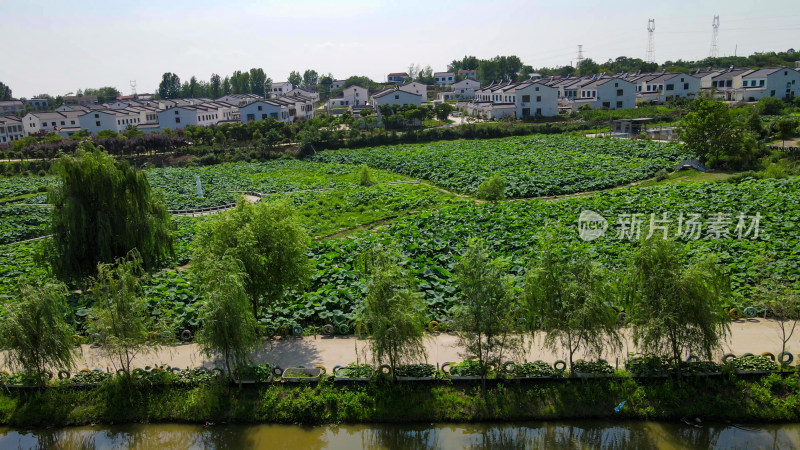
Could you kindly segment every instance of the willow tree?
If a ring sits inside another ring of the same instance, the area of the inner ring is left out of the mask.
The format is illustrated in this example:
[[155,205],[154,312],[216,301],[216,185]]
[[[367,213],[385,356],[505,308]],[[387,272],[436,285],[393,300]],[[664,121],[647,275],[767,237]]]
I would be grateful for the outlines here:
[[242,201],[230,212],[218,215],[202,224],[198,231],[192,264],[210,266],[209,260],[219,260],[230,257],[240,262],[247,276],[244,281],[246,291],[251,300],[254,316],[258,317],[260,309],[280,303],[288,289],[303,287],[309,280],[313,267],[307,255],[310,239],[300,222],[296,213],[286,201],[254,204]]
[[595,353],[598,357],[606,350],[614,350],[622,347],[616,326],[617,319],[616,312],[609,305],[613,291],[604,270],[585,255],[568,247],[551,236],[544,240],[533,267],[526,274],[524,292],[528,321],[532,326],[531,331],[545,331],[545,345],[554,350],[565,349],[568,354],[568,359],[571,369],[575,353],[579,350]]
[[232,368],[241,367],[252,362],[252,355],[256,342],[256,321],[250,309],[250,302],[245,286],[245,274],[240,262],[229,256],[219,259],[209,259],[194,267],[203,301],[200,317],[202,324],[197,337],[203,351],[209,358],[216,354],[221,354],[228,374],[232,374]]
[[147,344],[148,319],[141,286],[142,266],[137,252],[133,251],[127,257],[116,260],[114,264],[100,264],[97,268],[98,274],[92,281],[90,293],[94,300],[89,316],[89,330],[100,335],[102,348],[111,360],[113,365],[130,373],[132,362],[137,355],[150,349]]
[[512,278],[508,274],[509,267],[506,259],[491,257],[485,244],[480,240],[471,239],[456,265],[454,271],[454,280],[460,292],[456,305],[451,309],[459,342],[466,350],[466,356],[477,358],[482,369],[482,379],[485,389],[485,379],[489,365],[499,366],[509,353],[518,353],[522,346],[521,338],[512,327],[514,323],[514,315],[518,313]]
[[404,363],[414,363],[427,356],[424,341],[425,307],[415,279],[408,269],[406,260],[395,250],[381,246],[375,246],[364,252],[359,258],[365,274],[369,279],[366,296],[357,315],[357,320],[364,323],[372,333],[369,344],[373,359],[377,364],[388,363],[393,373],[398,365]]
[[95,274],[98,263],[108,264],[136,249],[145,269],[155,268],[173,254],[171,231],[172,225],[162,197],[153,192],[144,174],[124,162],[117,162],[100,148],[96,148],[86,141],[75,154],[62,156],[54,165],[54,171],[59,180],[49,192],[49,201],[54,205],[51,224],[53,236],[45,248],[44,256],[49,262],[54,274],[60,279],[66,281],[76,281]]
[[24,283],[20,288],[21,298],[19,302],[9,306],[9,313],[0,323],[0,335],[7,349],[5,362],[12,367],[20,367],[35,374],[40,383],[44,384],[46,377],[43,376],[48,366],[69,369],[73,366],[75,349],[71,341],[74,330],[66,321],[66,317],[70,313],[65,298],[67,290],[63,283],[49,282],[40,287]]
[[634,342],[643,352],[670,359],[680,375],[682,356],[691,353],[710,359],[729,332],[729,316],[723,308],[730,292],[730,280],[721,270],[719,264],[712,255],[691,264],[685,264],[685,251],[675,241],[660,239],[649,239],[642,242],[632,258],[630,266],[624,279],[626,311],[633,333]]

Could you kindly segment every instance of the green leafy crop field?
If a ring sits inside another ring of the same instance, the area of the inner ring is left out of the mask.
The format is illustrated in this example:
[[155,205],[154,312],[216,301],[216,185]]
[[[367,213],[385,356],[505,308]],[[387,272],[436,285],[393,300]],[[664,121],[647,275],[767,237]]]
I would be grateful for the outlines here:
[[430,181],[437,185],[456,192],[473,195],[480,183],[494,173],[502,174],[507,184],[506,196],[510,198],[524,198],[575,193],[614,187],[652,177],[659,169],[673,169],[676,163],[685,157],[683,150],[679,145],[653,142],[610,139],[595,139],[553,135],[539,135],[491,140],[454,141],[352,150],[329,151],[318,153],[313,159],[320,161],[367,165]]

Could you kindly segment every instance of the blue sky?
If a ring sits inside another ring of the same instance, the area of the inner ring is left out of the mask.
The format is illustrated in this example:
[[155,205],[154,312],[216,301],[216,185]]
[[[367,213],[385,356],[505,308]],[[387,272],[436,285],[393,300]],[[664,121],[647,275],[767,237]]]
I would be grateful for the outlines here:
[[130,80],[136,80],[138,92],[154,92],[164,71],[176,72],[184,81],[193,75],[207,80],[212,73],[226,74],[261,66],[274,81],[284,81],[291,70],[313,69],[342,79],[350,75],[366,75],[381,81],[388,72],[405,71],[412,62],[444,71],[448,62],[471,54],[482,58],[514,54],[533,67],[569,65],[575,58],[578,44],[582,44],[585,56],[600,62],[622,55],[645,58],[648,18],[655,18],[655,60],[704,59],[710,50],[712,16],[720,15],[719,50],[720,55],[744,54],[800,47],[800,12],[795,1],[690,1],[652,2],[630,1],[603,2],[591,1],[401,1],[225,1],[72,1],[0,0],[0,80],[12,88],[15,96],[30,97],[40,93],[62,94],[82,88],[111,85],[128,94]]

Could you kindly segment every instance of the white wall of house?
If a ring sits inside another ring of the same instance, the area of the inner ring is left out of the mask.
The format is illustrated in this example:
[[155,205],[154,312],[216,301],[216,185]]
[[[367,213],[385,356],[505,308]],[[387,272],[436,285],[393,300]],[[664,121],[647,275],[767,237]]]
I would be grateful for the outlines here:
[[371,96],[371,102],[376,108],[383,105],[411,105],[420,106],[422,102],[422,97],[418,94],[397,89],[379,96]]
[[480,82],[470,79],[464,79],[452,85],[452,89],[454,98],[461,99],[470,99],[475,97],[475,91],[480,88]]
[[359,106],[367,104],[368,98],[368,89],[355,85],[351,85],[343,89],[343,93],[342,98],[351,105]]
[[399,90],[420,95],[422,102],[428,102],[427,85],[417,82],[410,82],[399,86]]
[[613,78],[603,84],[599,84],[592,88],[596,93],[596,100],[592,106],[593,110],[603,107],[607,107],[610,109],[624,109],[635,108],[636,104],[636,87],[634,83],[618,78]]
[[742,94],[739,100],[750,101],[750,100],[757,101],[764,97],[793,98],[800,96],[800,72],[790,68],[782,68],[774,72],[765,76],[759,76],[758,78],[745,76],[742,77]]
[[455,74],[452,72],[436,72],[434,75],[435,84],[440,85],[449,85],[455,83]]
[[38,133],[39,131],[52,132],[62,128],[71,128],[79,126],[79,121],[78,116],[84,113],[68,112],[64,113],[50,112],[44,113],[30,113],[23,117],[23,127],[27,136]]
[[5,143],[19,140],[25,136],[24,128],[21,120],[16,119],[9,117],[0,117],[0,143]]
[[118,131],[116,120],[118,119],[115,113],[103,111],[93,111],[79,116],[79,126],[92,134],[96,134],[103,130],[107,130]]
[[271,97],[277,97],[285,95],[294,88],[290,83],[286,82],[278,82],[272,84],[270,91]]
[[158,117],[159,127],[163,130],[168,128],[172,130],[185,128],[188,125],[198,125],[198,115],[196,110],[184,108],[185,107],[174,107],[159,112]]
[[532,116],[539,115],[547,117],[558,116],[558,89],[540,83],[524,84],[515,89],[515,94],[516,116],[520,118],[528,116]]
[[16,100],[5,100],[0,102],[0,114],[11,114],[19,112],[24,111],[25,107],[22,101]]
[[240,117],[240,121],[244,123],[252,121],[262,121],[270,118],[287,123],[291,123],[292,119],[289,115],[288,110],[289,109],[278,104],[269,103],[261,101],[254,102],[239,108]]

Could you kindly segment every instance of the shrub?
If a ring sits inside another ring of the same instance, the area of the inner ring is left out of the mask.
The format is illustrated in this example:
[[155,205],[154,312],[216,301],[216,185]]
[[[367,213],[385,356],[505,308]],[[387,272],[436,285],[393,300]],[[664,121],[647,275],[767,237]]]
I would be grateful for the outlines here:
[[371,169],[366,165],[362,165],[359,170],[357,175],[359,180],[359,185],[367,187],[377,184],[377,182],[372,173]]
[[577,373],[600,374],[608,374],[610,375],[614,373],[614,369],[607,362],[603,360],[599,360],[595,362],[582,360],[578,360],[573,363],[572,371]]
[[662,169],[655,173],[655,180],[658,181],[663,181],[669,178],[669,174],[668,173],[665,169]]
[[506,183],[500,174],[495,174],[482,182],[477,191],[477,197],[480,199],[490,201],[499,201],[505,199],[505,195]]

